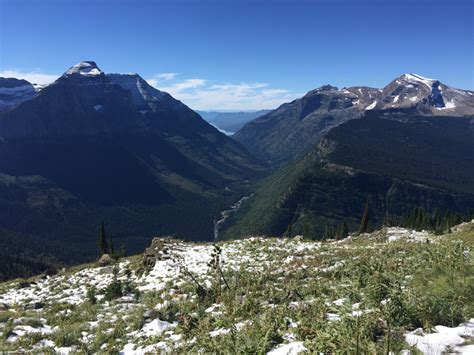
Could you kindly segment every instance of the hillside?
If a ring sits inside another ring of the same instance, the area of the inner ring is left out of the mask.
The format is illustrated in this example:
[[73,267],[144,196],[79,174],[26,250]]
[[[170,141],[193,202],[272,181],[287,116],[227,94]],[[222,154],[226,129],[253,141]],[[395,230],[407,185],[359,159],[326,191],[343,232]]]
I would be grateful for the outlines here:
[[351,230],[357,230],[365,205],[368,200],[372,224],[379,227],[386,219],[399,221],[416,208],[421,208],[431,215],[438,210],[442,213],[456,212],[469,217],[474,213],[474,187],[472,183],[474,160],[474,132],[471,118],[454,117],[428,117],[415,114],[410,110],[375,110],[356,120],[351,120],[334,128],[322,137],[319,145],[304,157],[277,171],[257,185],[253,196],[226,222],[221,231],[222,238],[248,235],[254,233],[283,235],[291,223],[293,235],[305,232],[315,238],[323,238],[327,229],[337,230],[345,220]]
[[104,220],[117,245],[125,244],[129,252],[137,252],[143,248],[150,236],[159,233],[179,236],[195,240],[207,240],[212,238],[214,217],[223,206],[238,195],[241,182],[259,176],[263,170],[262,165],[239,144],[214,128],[188,107],[168,94],[152,87],[137,74],[106,74],[92,61],[79,63],[68,70],[57,80],[25,100],[21,100],[0,115],[0,210],[5,211],[0,218],[0,227],[15,233],[31,235],[64,246],[53,256],[63,262],[83,262],[96,256],[97,226]]
[[332,128],[350,120],[363,117],[367,111],[374,110],[383,111],[388,110],[407,110],[415,114],[432,117],[441,116],[460,117],[474,115],[474,95],[472,91],[453,88],[434,79],[425,78],[415,74],[403,74],[381,89],[362,86],[344,88],[340,89],[330,85],[326,85],[309,92],[303,97],[282,105],[276,109],[248,123],[234,135],[235,139],[242,143],[248,150],[277,167],[304,155],[318,143],[320,138]]
[[0,284],[0,351],[113,352],[136,354],[147,352],[255,352],[272,354],[308,352],[382,353],[416,349],[425,354],[439,354],[445,351],[468,353],[473,351],[474,331],[474,268],[473,259],[474,225],[473,221],[453,228],[452,233],[440,236],[399,228],[390,228],[337,241],[316,242],[297,239],[253,238],[213,245],[190,243],[167,239],[155,239],[147,254],[154,253],[158,259],[148,272],[144,269],[141,256],[123,259],[114,266],[97,267],[91,264],[64,270],[53,276],[43,276]]

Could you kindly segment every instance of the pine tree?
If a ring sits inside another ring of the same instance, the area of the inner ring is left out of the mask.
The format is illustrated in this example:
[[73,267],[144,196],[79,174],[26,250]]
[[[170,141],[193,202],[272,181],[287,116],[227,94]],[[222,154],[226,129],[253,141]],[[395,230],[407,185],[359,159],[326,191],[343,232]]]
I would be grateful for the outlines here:
[[292,224],[290,223],[287,228],[287,229],[284,234],[285,237],[290,238],[292,237]]
[[338,239],[342,239],[346,237],[349,233],[349,229],[345,221],[343,221],[343,222],[338,233]]
[[98,243],[100,255],[107,254],[109,253],[108,247],[105,230],[104,222],[102,220],[101,225],[99,232],[99,238]]
[[360,234],[365,233],[368,231],[369,221],[370,216],[369,215],[369,203],[368,198],[367,200],[364,211],[361,221],[360,227],[358,233]]
[[121,258],[126,256],[127,255],[126,251],[126,247],[124,243],[123,242],[120,246],[118,253],[118,257],[120,257]]
[[304,222],[303,229],[303,235],[305,239],[310,239],[310,227],[308,222],[306,222],[305,224]]
[[109,253],[113,258],[115,255],[114,247],[112,237],[111,235],[109,238],[109,246],[108,244],[109,248],[107,249],[109,249]]
[[328,225],[327,224],[325,228],[324,239],[333,239],[334,237],[334,232],[332,228]]

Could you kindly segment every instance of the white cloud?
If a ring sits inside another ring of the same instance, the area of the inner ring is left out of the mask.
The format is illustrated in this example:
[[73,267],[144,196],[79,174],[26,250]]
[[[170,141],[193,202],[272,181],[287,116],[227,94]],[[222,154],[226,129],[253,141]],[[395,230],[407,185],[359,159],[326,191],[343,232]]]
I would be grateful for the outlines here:
[[161,83],[169,81],[174,79],[178,74],[179,73],[170,72],[168,73],[160,73],[155,75],[151,78],[147,80],[149,84],[156,87],[160,85],[161,85]]
[[[170,72],[156,74],[147,80],[149,84],[161,90],[169,93],[176,98],[182,101],[193,109],[200,110],[254,110],[275,108],[302,95],[302,94],[279,88],[273,88],[267,83],[256,82],[252,83],[210,83],[208,79],[194,78],[179,79],[177,73]],[[0,71],[0,77],[13,77],[27,80],[32,83],[41,85],[48,84],[56,80],[59,75],[41,73],[36,71],[8,70]]]
[[157,75],[156,76],[157,79],[163,81],[167,81],[172,80],[179,74],[177,73],[172,72],[168,73],[161,73]]
[[[153,86],[161,90],[169,93],[176,98],[182,101],[193,109],[204,110],[253,110],[275,108],[284,103],[301,96],[301,93],[294,93],[284,89],[272,88],[266,83],[228,83],[210,84],[208,80],[200,79],[192,79],[176,80],[166,85],[160,85],[155,76],[147,81]],[[176,79],[175,75],[172,80]]]
[[0,72],[0,77],[7,77],[11,78],[24,79],[34,84],[39,84],[43,85],[48,84],[56,80],[60,75],[51,74],[47,74],[36,72],[30,72],[15,70],[5,70]]
[[177,96],[185,94],[184,92],[193,89],[204,86],[206,84],[206,80],[202,79],[194,78],[192,79],[187,79],[176,83],[169,86],[160,86],[160,90],[165,91],[169,93],[173,96]]

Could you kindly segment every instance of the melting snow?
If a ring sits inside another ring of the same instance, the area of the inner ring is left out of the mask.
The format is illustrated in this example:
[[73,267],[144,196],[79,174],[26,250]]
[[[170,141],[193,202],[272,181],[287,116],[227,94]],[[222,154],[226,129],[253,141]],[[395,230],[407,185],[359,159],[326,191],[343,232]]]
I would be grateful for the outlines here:
[[374,109],[377,104],[377,101],[374,101],[374,102],[365,108],[365,110],[370,110]]
[[393,242],[398,240],[403,239],[410,242],[423,242],[427,240],[430,234],[425,231],[416,231],[398,227],[391,227],[387,229],[386,235],[389,242]]
[[411,74],[413,73],[409,74],[404,74],[403,77],[407,80],[413,82],[421,83],[425,85],[431,90],[432,88],[432,84],[435,80],[434,79],[426,78],[416,74]]
[[151,322],[146,324],[145,324],[139,334],[141,335],[150,336],[158,335],[162,333],[166,330],[170,328],[173,328],[177,326],[177,323],[170,323],[166,321],[163,321],[159,319],[156,319]]
[[288,344],[281,345],[267,353],[267,355],[292,355],[297,354],[304,351],[307,351],[307,348],[305,347],[303,342],[299,341],[300,342],[292,342]]
[[82,62],[75,65],[69,69],[66,73],[67,74],[78,74],[84,76],[96,76],[102,74],[102,71],[101,71],[95,66],[88,62]]
[[412,346],[416,346],[423,354],[428,354],[433,355],[445,353],[447,351],[464,352],[466,349],[466,354],[473,350],[473,346],[471,345],[464,348],[462,347],[455,347],[464,343],[466,337],[470,337],[474,336],[474,317],[467,322],[462,324],[457,327],[453,328],[442,326],[435,326],[435,332],[426,335],[421,328],[405,334],[405,341]]
[[448,109],[453,108],[457,107],[456,106],[453,99],[449,100],[451,101],[446,102],[444,107],[437,107],[438,110]]

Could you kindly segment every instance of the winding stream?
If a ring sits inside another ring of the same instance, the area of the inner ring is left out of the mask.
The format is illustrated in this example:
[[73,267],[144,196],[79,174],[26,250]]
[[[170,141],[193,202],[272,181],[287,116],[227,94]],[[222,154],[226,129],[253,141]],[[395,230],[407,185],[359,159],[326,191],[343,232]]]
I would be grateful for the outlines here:
[[241,206],[244,201],[252,197],[253,193],[251,194],[243,197],[232,205],[231,204],[230,209],[226,210],[220,212],[220,218],[214,222],[214,240],[217,240],[219,233],[219,231],[224,222],[227,220],[230,215],[238,210]]

